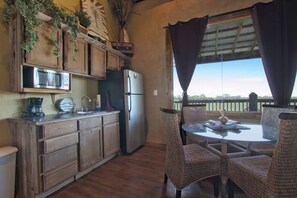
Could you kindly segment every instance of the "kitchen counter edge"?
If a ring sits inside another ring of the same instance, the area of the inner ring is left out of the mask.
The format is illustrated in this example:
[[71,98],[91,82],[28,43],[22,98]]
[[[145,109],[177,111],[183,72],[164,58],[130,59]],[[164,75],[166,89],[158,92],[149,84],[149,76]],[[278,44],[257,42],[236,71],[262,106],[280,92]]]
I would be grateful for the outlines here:
[[43,117],[23,117],[7,118],[8,121],[13,121],[26,122],[33,123],[36,125],[40,125],[58,122],[70,120],[77,120],[87,118],[102,116],[104,116],[112,114],[120,113],[120,111],[113,111],[109,112],[103,111],[99,111],[101,112],[95,112],[90,114],[82,115],[77,114],[73,113],[55,114],[50,114]]

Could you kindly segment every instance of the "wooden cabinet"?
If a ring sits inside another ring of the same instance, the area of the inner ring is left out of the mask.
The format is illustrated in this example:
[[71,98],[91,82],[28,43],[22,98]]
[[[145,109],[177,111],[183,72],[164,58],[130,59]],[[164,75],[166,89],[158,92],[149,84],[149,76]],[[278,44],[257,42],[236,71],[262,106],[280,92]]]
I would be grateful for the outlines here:
[[39,37],[39,41],[36,46],[31,52],[25,53],[25,63],[31,65],[36,65],[55,69],[62,70],[62,54],[58,57],[53,54],[55,49],[52,37],[57,41],[57,44],[61,50],[61,53],[63,53],[62,38],[62,30],[55,30],[53,27],[46,23],[43,23],[43,25],[35,28],[38,33]]
[[93,44],[91,44],[90,47],[90,75],[97,77],[104,78],[106,77],[106,51],[103,49]]
[[74,43],[70,41],[69,36],[68,34],[65,34],[64,41],[64,69],[67,71],[75,73],[80,74],[88,75],[88,43],[84,40],[80,38],[77,38],[77,44],[76,42],[78,52],[75,52],[75,45]]
[[[84,34],[78,34],[77,43],[78,53],[75,54],[74,49],[75,48],[74,44],[69,41],[66,31],[67,26],[63,26],[64,30],[56,30],[51,26],[45,22],[44,22],[42,26],[36,28],[40,39],[35,48],[31,52],[27,53],[22,49],[22,45],[25,35],[25,29],[22,16],[17,13],[12,19],[9,26],[9,39],[10,43],[9,56],[10,63],[9,74],[9,81],[10,91],[21,92],[31,92],[54,93],[66,93],[69,91],[54,89],[45,89],[23,88],[23,66],[34,66],[53,69],[54,70],[65,70],[77,75],[105,80],[106,74],[107,58],[108,60],[108,69],[117,70],[121,67],[123,62],[128,66],[131,62],[131,58],[112,48]],[[61,53],[58,57],[54,55],[55,46],[52,37],[54,37],[57,42],[57,46],[61,49]],[[42,21],[49,21],[51,18],[40,13],[36,16]],[[66,36],[63,38],[63,31]],[[73,61],[73,57],[75,57],[75,61]]]
[[107,157],[119,151],[120,150],[120,146],[119,129],[119,123],[117,122],[118,123],[114,123],[103,126],[103,135],[104,141],[103,139],[104,145],[104,149],[103,147],[104,153],[104,157]]
[[91,118],[85,119],[81,119],[78,121],[80,130],[79,135],[80,139],[79,144],[79,170],[82,171],[88,168],[96,163],[102,159],[102,118],[100,117],[93,117]]
[[80,132],[80,137],[79,156],[80,161],[79,162],[79,170],[82,171],[86,169],[102,159],[101,149],[102,135],[101,127],[96,127],[96,128],[85,130]]
[[9,123],[12,134],[12,139],[13,145],[19,149],[17,166],[18,178],[16,181],[18,182],[17,189],[17,196],[29,198],[38,196],[45,197],[45,194],[61,186],[60,185],[69,183],[74,180],[74,178],[78,171],[77,165],[78,163],[77,157],[78,147],[78,139],[77,120],[62,121],[57,123],[49,123],[38,125],[34,122],[30,122],[20,119],[10,119]]
[[76,120],[62,122],[46,124],[41,126],[41,132],[38,139],[39,143],[39,150],[38,154],[41,161],[40,164],[40,175],[41,177],[39,183],[41,187],[41,192],[44,192],[48,190],[62,182],[70,178],[75,176],[78,171],[77,164],[77,151],[78,135],[77,124]]
[[107,157],[119,151],[120,149],[120,145],[119,126],[119,115],[117,114],[110,114],[112,115],[107,115],[103,117],[103,156],[106,157]]
[[107,55],[107,69],[114,70],[120,70],[120,61],[119,56],[111,52],[108,52]]
[[63,120],[57,120],[51,117],[51,120],[46,119],[42,121],[38,120],[27,120],[19,118],[12,119],[8,119],[9,126],[11,131],[12,145],[18,148],[17,163],[17,175],[16,196],[25,198],[40,197],[46,197],[55,191],[68,184],[74,180],[86,174],[115,157],[120,149],[119,138],[119,112],[77,117]]

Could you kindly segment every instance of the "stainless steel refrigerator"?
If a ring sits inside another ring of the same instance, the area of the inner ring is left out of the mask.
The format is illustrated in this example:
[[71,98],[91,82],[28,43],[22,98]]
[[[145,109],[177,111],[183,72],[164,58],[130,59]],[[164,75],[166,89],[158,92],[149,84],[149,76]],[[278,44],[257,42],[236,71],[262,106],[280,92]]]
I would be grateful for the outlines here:
[[100,81],[98,85],[99,92],[101,96],[102,110],[106,110],[107,98],[109,98],[110,104],[114,109],[120,111],[120,137],[121,153],[131,153],[141,146],[144,145],[146,137],[145,132],[144,102],[143,83],[143,79],[142,74],[129,70],[123,70],[121,71],[108,71],[106,76],[106,80]]

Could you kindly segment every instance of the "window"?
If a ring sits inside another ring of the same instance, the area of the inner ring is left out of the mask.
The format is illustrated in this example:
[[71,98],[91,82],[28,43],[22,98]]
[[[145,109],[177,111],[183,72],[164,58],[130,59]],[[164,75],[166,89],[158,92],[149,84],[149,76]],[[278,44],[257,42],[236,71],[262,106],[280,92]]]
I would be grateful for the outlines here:
[[[272,98],[264,103],[273,103],[272,96],[267,80],[261,58],[258,45],[256,39],[255,32],[249,9],[246,9],[213,17],[209,19],[207,28],[204,36],[203,41],[195,71],[188,89],[189,100],[218,99],[222,101],[225,99],[235,99],[248,98],[250,93],[255,92],[259,98]],[[173,67],[173,88],[175,102],[181,100],[182,96],[182,91],[177,76],[175,67]],[[292,97],[297,97],[297,88],[295,79],[295,85],[293,90]],[[244,108],[248,107],[245,103]]]
[[[242,97],[248,97],[251,92],[255,92],[259,97],[272,97],[269,87],[265,74],[261,59],[257,58],[258,59],[250,59],[234,61],[219,63],[199,64],[197,65],[190,84],[188,90],[188,95],[193,96],[210,97],[215,98],[219,96]],[[179,83],[175,67],[173,71],[174,81],[174,97],[182,96],[182,90]],[[297,78],[295,81],[295,85],[293,90],[292,97],[297,97]]]

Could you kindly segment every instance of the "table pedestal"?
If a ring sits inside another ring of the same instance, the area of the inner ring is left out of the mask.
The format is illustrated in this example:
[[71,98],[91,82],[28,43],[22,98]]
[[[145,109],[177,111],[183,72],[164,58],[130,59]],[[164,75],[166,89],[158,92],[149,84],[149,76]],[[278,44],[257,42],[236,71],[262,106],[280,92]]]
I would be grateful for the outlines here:
[[228,158],[231,158],[249,156],[250,154],[249,146],[247,149],[245,149],[240,147],[229,142],[222,140],[221,143],[212,144],[208,144],[207,147],[207,149],[220,156],[221,160],[221,185],[222,183],[221,190],[221,197],[224,198],[226,194],[227,183],[228,177],[227,179],[228,162]]

